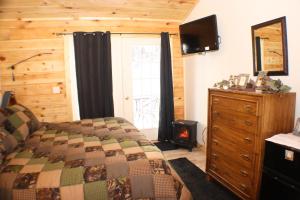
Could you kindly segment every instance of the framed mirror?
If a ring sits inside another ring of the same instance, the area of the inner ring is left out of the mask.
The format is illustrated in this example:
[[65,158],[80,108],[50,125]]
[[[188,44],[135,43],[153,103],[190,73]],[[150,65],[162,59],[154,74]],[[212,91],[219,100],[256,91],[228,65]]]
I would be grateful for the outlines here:
[[252,37],[253,59],[253,64],[254,76],[257,76],[259,71],[265,71],[268,75],[273,76],[277,76],[288,75],[288,53],[287,46],[286,23],[286,17],[282,17],[277,19],[276,19],[259,24],[255,25],[251,27],[252,31]]

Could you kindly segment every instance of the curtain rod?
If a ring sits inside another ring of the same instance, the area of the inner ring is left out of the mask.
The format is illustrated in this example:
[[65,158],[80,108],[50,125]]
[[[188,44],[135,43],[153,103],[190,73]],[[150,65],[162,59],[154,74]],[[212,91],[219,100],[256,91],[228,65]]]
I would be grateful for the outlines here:
[[[160,33],[126,33],[114,32],[110,33],[113,34],[123,35],[122,34],[128,35],[132,34],[132,35],[136,34],[135,35],[139,34],[150,35],[160,35]],[[65,32],[63,33],[55,33],[56,36],[69,35],[73,35],[73,33],[69,32]],[[171,33],[168,35],[172,36],[172,35],[176,36],[179,34],[175,33]],[[86,34],[93,34],[90,32],[86,32]]]

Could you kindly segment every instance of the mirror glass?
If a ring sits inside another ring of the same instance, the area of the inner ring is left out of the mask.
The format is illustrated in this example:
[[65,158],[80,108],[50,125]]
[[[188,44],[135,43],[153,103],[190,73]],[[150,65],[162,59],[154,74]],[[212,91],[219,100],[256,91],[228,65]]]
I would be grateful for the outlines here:
[[253,51],[254,75],[257,75],[259,71],[266,71],[268,75],[274,75],[272,76],[281,75],[288,75],[288,62],[287,55],[286,32],[286,28],[285,17],[276,19],[253,26],[252,27],[252,37]]

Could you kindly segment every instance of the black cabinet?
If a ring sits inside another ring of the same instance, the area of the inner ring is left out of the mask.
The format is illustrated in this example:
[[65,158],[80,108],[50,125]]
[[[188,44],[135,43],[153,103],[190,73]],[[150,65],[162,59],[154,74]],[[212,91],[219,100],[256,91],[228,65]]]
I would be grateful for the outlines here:
[[262,178],[260,200],[300,200],[300,150],[296,149],[286,146],[277,144],[272,142],[266,141],[265,152],[264,164]]

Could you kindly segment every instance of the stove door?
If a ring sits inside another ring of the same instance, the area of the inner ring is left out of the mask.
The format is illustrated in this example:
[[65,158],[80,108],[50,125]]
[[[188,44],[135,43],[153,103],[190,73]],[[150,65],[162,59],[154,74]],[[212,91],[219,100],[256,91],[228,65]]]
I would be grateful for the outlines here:
[[189,144],[190,142],[191,134],[190,136],[191,132],[191,129],[190,131],[189,127],[184,126],[177,124],[175,124],[173,128],[173,135],[174,133],[173,137],[175,142],[181,144]]

